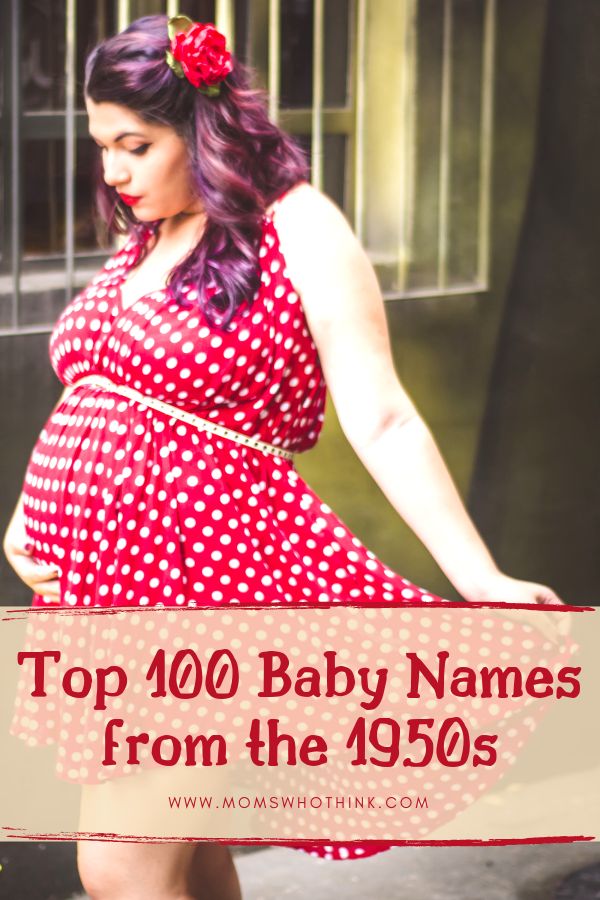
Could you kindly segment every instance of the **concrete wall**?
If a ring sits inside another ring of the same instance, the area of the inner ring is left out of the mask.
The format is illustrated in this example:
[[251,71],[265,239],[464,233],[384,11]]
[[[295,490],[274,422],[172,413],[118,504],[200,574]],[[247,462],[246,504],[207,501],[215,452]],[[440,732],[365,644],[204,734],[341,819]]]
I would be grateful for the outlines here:
[[471,489],[473,508],[501,561],[537,580],[548,580],[568,602],[598,604],[600,573],[600,481],[597,470],[600,453],[600,306],[598,299],[600,264],[597,242],[600,177],[596,150],[600,141],[600,121],[595,112],[600,89],[600,67],[596,48],[600,39],[600,7],[585,0],[549,1],[539,112],[537,150],[528,202],[497,343],[477,462]]

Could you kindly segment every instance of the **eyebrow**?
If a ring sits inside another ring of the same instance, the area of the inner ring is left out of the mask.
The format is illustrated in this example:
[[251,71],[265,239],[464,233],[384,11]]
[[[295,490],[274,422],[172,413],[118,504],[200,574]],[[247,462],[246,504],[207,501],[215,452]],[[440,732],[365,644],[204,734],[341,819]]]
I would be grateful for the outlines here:
[[[146,136],[138,132],[130,131],[120,133],[114,140],[115,143],[117,143],[124,139],[128,137],[139,137],[146,140]],[[90,136],[97,142],[99,141],[90,131]]]

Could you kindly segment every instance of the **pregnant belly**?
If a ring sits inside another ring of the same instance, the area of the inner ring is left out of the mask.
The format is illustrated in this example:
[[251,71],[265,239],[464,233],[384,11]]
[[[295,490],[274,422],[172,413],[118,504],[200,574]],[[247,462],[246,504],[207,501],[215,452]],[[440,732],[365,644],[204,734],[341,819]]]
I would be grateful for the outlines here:
[[[72,394],[49,418],[32,452],[23,487],[25,523],[37,560],[58,566],[62,604],[72,606],[195,606],[199,602],[247,602],[272,596],[291,600],[290,586],[302,600],[307,589],[289,573],[291,541],[301,547],[299,535],[288,536],[285,526],[291,491],[300,508],[305,489],[288,462],[242,447],[233,449],[230,442],[160,416],[133,401],[90,393],[76,397]],[[34,605],[45,602],[35,594]]]
[[374,557],[296,473],[288,461],[244,447],[176,421],[169,421],[134,401],[117,399],[105,393],[70,397],[48,420],[32,453],[23,488],[26,528],[38,560],[58,566],[62,604],[73,606],[163,606],[233,603],[356,600],[379,595],[390,602],[413,598],[417,589]]
[[[168,536],[177,532],[177,523],[168,513],[175,468],[173,455],[179,448],[169,435],[169,428],[164,421],[153,420],[149,411],[113,397],[86,394],[72,395],[57,408],[45,425],[33,449],[23,482],[25,526],[36,560],[57,565],[63,605],[107,605],[145,602],[155,603],[166,598],[162,588],[174,590],[161,582],[166,559],[169,573],[181,572],[181,552],[178,542]],[[145,559],[143,591],[135,561],[141,555]],[[33,602],[42,600],[37,594]]]

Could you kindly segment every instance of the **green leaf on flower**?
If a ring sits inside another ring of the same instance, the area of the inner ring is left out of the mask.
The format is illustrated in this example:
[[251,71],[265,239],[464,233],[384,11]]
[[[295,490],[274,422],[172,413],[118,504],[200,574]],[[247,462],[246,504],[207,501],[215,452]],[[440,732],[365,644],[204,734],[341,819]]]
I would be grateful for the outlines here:
[[184,15],[177,15],[168,19],[168,35],[170,40],[173,40],[176,34],[188,31],[189,29],[194,23],[191,19]]
[[169,66],[176,75],[177,77],[181,78],[181,79],[185,77],[184,71],[182,66],[180,62],[175,59],[171,51],[167,49],[166,56],[166,61]]
[[198,88],[200,92],[208,96],[219,96],[220,92],[220,85],[208,85],[207,86]]

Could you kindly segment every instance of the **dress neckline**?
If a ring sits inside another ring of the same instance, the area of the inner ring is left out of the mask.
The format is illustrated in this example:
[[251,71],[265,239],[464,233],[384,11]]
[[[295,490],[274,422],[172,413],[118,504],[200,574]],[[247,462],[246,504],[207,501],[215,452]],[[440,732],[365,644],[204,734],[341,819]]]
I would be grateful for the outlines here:
[[167,288],[160,288],[146,293],[139,296],[131,303],[126,306],[123,305],[122,287],[132,269],[134,268],[138,261],[141,253],[151,237],[155,235],[158,227],[158,223],[153,223],[143,229],[139,239],[136,239],[135,235],[130,238],[131,246],[129,250],[127,261],[118,275],[116,286],[117,295],[115,304],[117,308],[118,315],[123,315],[131,310],[140,302],[153,298],[155,294],[165,295]]
[[[142,232],[140,240],[135,240],[131,248],[132,259],[128,261],[119,275],[116,286],[117,290],[116,305],[119,316],[131,311],[139,302],[155,299],[159,294],[162,301],[168,293],[168,287],[159,288],[139,296],[131,303],[124,307],[122,297],[122,286],[126,280],[129,273],[136,264],[143,249],[152,236],[156,234],[159,223],[153,223],[145,228]],[[271,203],[270,208],[264,211],[261,218],[262,222],[262,234],[259,249],[262,245],[265,237],[264,232],[265,224],[269,222],[274,229],[275,225],[273,218],[283,198],[301,184],[308,183],[303,180],[287,188]]]

